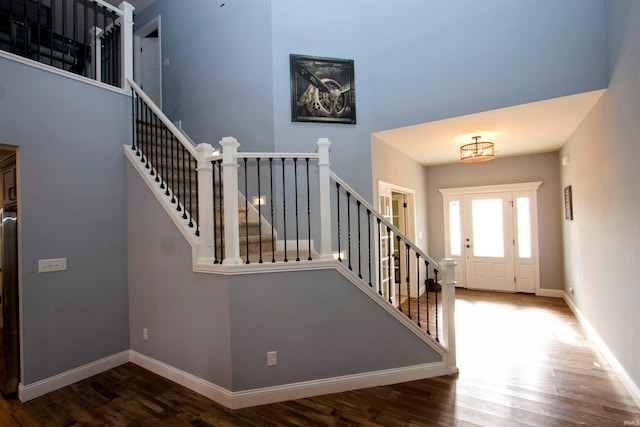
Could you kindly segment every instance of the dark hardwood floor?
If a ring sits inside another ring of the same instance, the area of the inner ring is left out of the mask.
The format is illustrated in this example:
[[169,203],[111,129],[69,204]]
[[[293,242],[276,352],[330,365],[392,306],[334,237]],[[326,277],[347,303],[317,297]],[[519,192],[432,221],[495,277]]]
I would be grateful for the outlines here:
[[23,404],[15,399],[0,400],[0,426],[242,426],[320,426],[324,425],[409,426],[506,426],[511,425],[556,426],[587,425],[609,426],[640,425],[640,411],[595,346],[587,339],[581,326],[562,300],[522,295],[458,290],[457,295],[457,333],[459,374],[455,375],[238,410],[229,410],[197,394],[148,372],[132,364],[125,365]]

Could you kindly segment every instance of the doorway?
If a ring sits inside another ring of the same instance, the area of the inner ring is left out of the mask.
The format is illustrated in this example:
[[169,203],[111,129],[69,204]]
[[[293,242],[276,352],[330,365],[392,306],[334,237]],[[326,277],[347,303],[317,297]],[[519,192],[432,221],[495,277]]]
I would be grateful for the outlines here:
[[134,80],[158,107],[162,108],[162,72],[160,16],[157,16],[143,27],[139,30],[135,32],[134,43]]
[[526,183],[497,186],[471,187],[439,190],[443,196],[443,202],[445,225],[445,256],[455,260],[460,264],[456,271],[456,280],[459,285],[466,288],[509,292],[537,293],[539,289],[537,219],[537,189],[542,182]]
[[[381,279],[377,282],[381,284],[380,294],[396,306],[402,303],[408,296],[398,288],[404,281],[400,276],[401,266],[406,265],[406,252],[401,250],[397,244],[397,237],[394,232],[381,224],[380,229],[380,245]],[[383,217],[389,221],[403,234],[415,242],[415,223],[414,190],[380,181],[378,187],[378,208]],[[417,297],[419,290],[419,283],[410,283],[411,297]],[[411,272],[410,277],[415,277],[415,266],[411,263]]]

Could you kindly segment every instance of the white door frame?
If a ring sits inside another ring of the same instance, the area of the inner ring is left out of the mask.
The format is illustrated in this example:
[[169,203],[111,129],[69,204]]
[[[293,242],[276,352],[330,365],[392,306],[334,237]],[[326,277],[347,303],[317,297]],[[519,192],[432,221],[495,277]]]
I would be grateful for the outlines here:
[[[449,234],[449,202],[459,200],[461,203],[464,195],[475,195],[487,193],[511,192],[515,195],[517,193],[528,192],[532,193],[530,211],[531,209],[531,240],[533,263],[533,273],[535,277],[535,295],[540,294],[539,256],[538,233],[537,202],[537,191],[543,181],[538,181],[534,182],[530,182],[510,184],[452,188],[438,189],[443,197],[443,203],[444,227],[443,227],[445,247],[445,257],[451,257],[451,244]],[[462,273],[466,271],[465,259],[462,255],[461,257],[452,257],[461,264],[456,268],[456,279],[461,286],[465,286],[464,277]],[[464,218],[464,211],[460,213]],[[460,242],[461,246],[465,242]]]
[[140,53],[141,43],[141,39],[157,30],[158,34],[159,64],[158,64],[160,87],[160,91],[158,103],[158,107],[162,108],[162,49],[161,26],[161,16],[158,15],[134,33],[134,80],[139,84],[141,62]]

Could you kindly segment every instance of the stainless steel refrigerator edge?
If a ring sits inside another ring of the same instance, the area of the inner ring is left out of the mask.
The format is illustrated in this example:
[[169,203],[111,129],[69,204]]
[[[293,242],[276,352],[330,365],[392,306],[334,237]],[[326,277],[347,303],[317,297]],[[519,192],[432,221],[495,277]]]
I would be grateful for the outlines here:
[[2,287],[0,296],[2,313],[0,321],[0,388],[4,394],[11,394],[17,392],[20,375],[19,323],[18,259],[17,254],[17,220],[15,207],[4,207],[0,212],[1,224],[0,231],[1,257],[2,263],[1,267]]

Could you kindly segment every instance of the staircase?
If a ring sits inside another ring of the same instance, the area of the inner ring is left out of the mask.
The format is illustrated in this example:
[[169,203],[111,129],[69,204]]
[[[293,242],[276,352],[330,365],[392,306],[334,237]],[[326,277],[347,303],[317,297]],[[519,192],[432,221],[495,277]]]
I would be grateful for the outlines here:
[[[455,372],[454,285],[454,262],[447,260],[436,262],[419,248],[346,183],[329,170],[329,140],[319,139],[317,153],[238,153],[238,141],[230,137],[220,140],[221,151],[216,151],[208,144],[193,145],[162,113],[132,81],[134,144],[124,149],[126,154],[191,246],[194,272],[238,276],[239,280],[227,279],[224,294],[231,305],[242,306],[241,313],[259,312],[281,300],[288,302],[278,310],[325,334],[328,320],[339,316],[354,322],[358,315],[374,307],[370,315],[390,324],[394,337],[419,337],[420,344],[412,349],[419,354],[426,348],[440,356],[439,363],[416,365],[398,378],[395,374],[375,384]],[[403,251],[399,268],[401,281],[395,282],[395,264],[388,241]],[[302,301],[312,301],[308,309],[324,316],[311,322],[296,308]],[[361,333],[375,332],[382,324],[364,322]],[[276,331],[281,329],[277,317],[267,321]],[[375,349],[383,370],[385,356]],[[429,281],[441,284],[430,291],[426,285]],[[339,309],[336,299],[348,302]],[[298,336],[306,337],[304,327]],[[381,337],[371,338],[377,343]],[[356,311],[349,313],[351,305]]]

